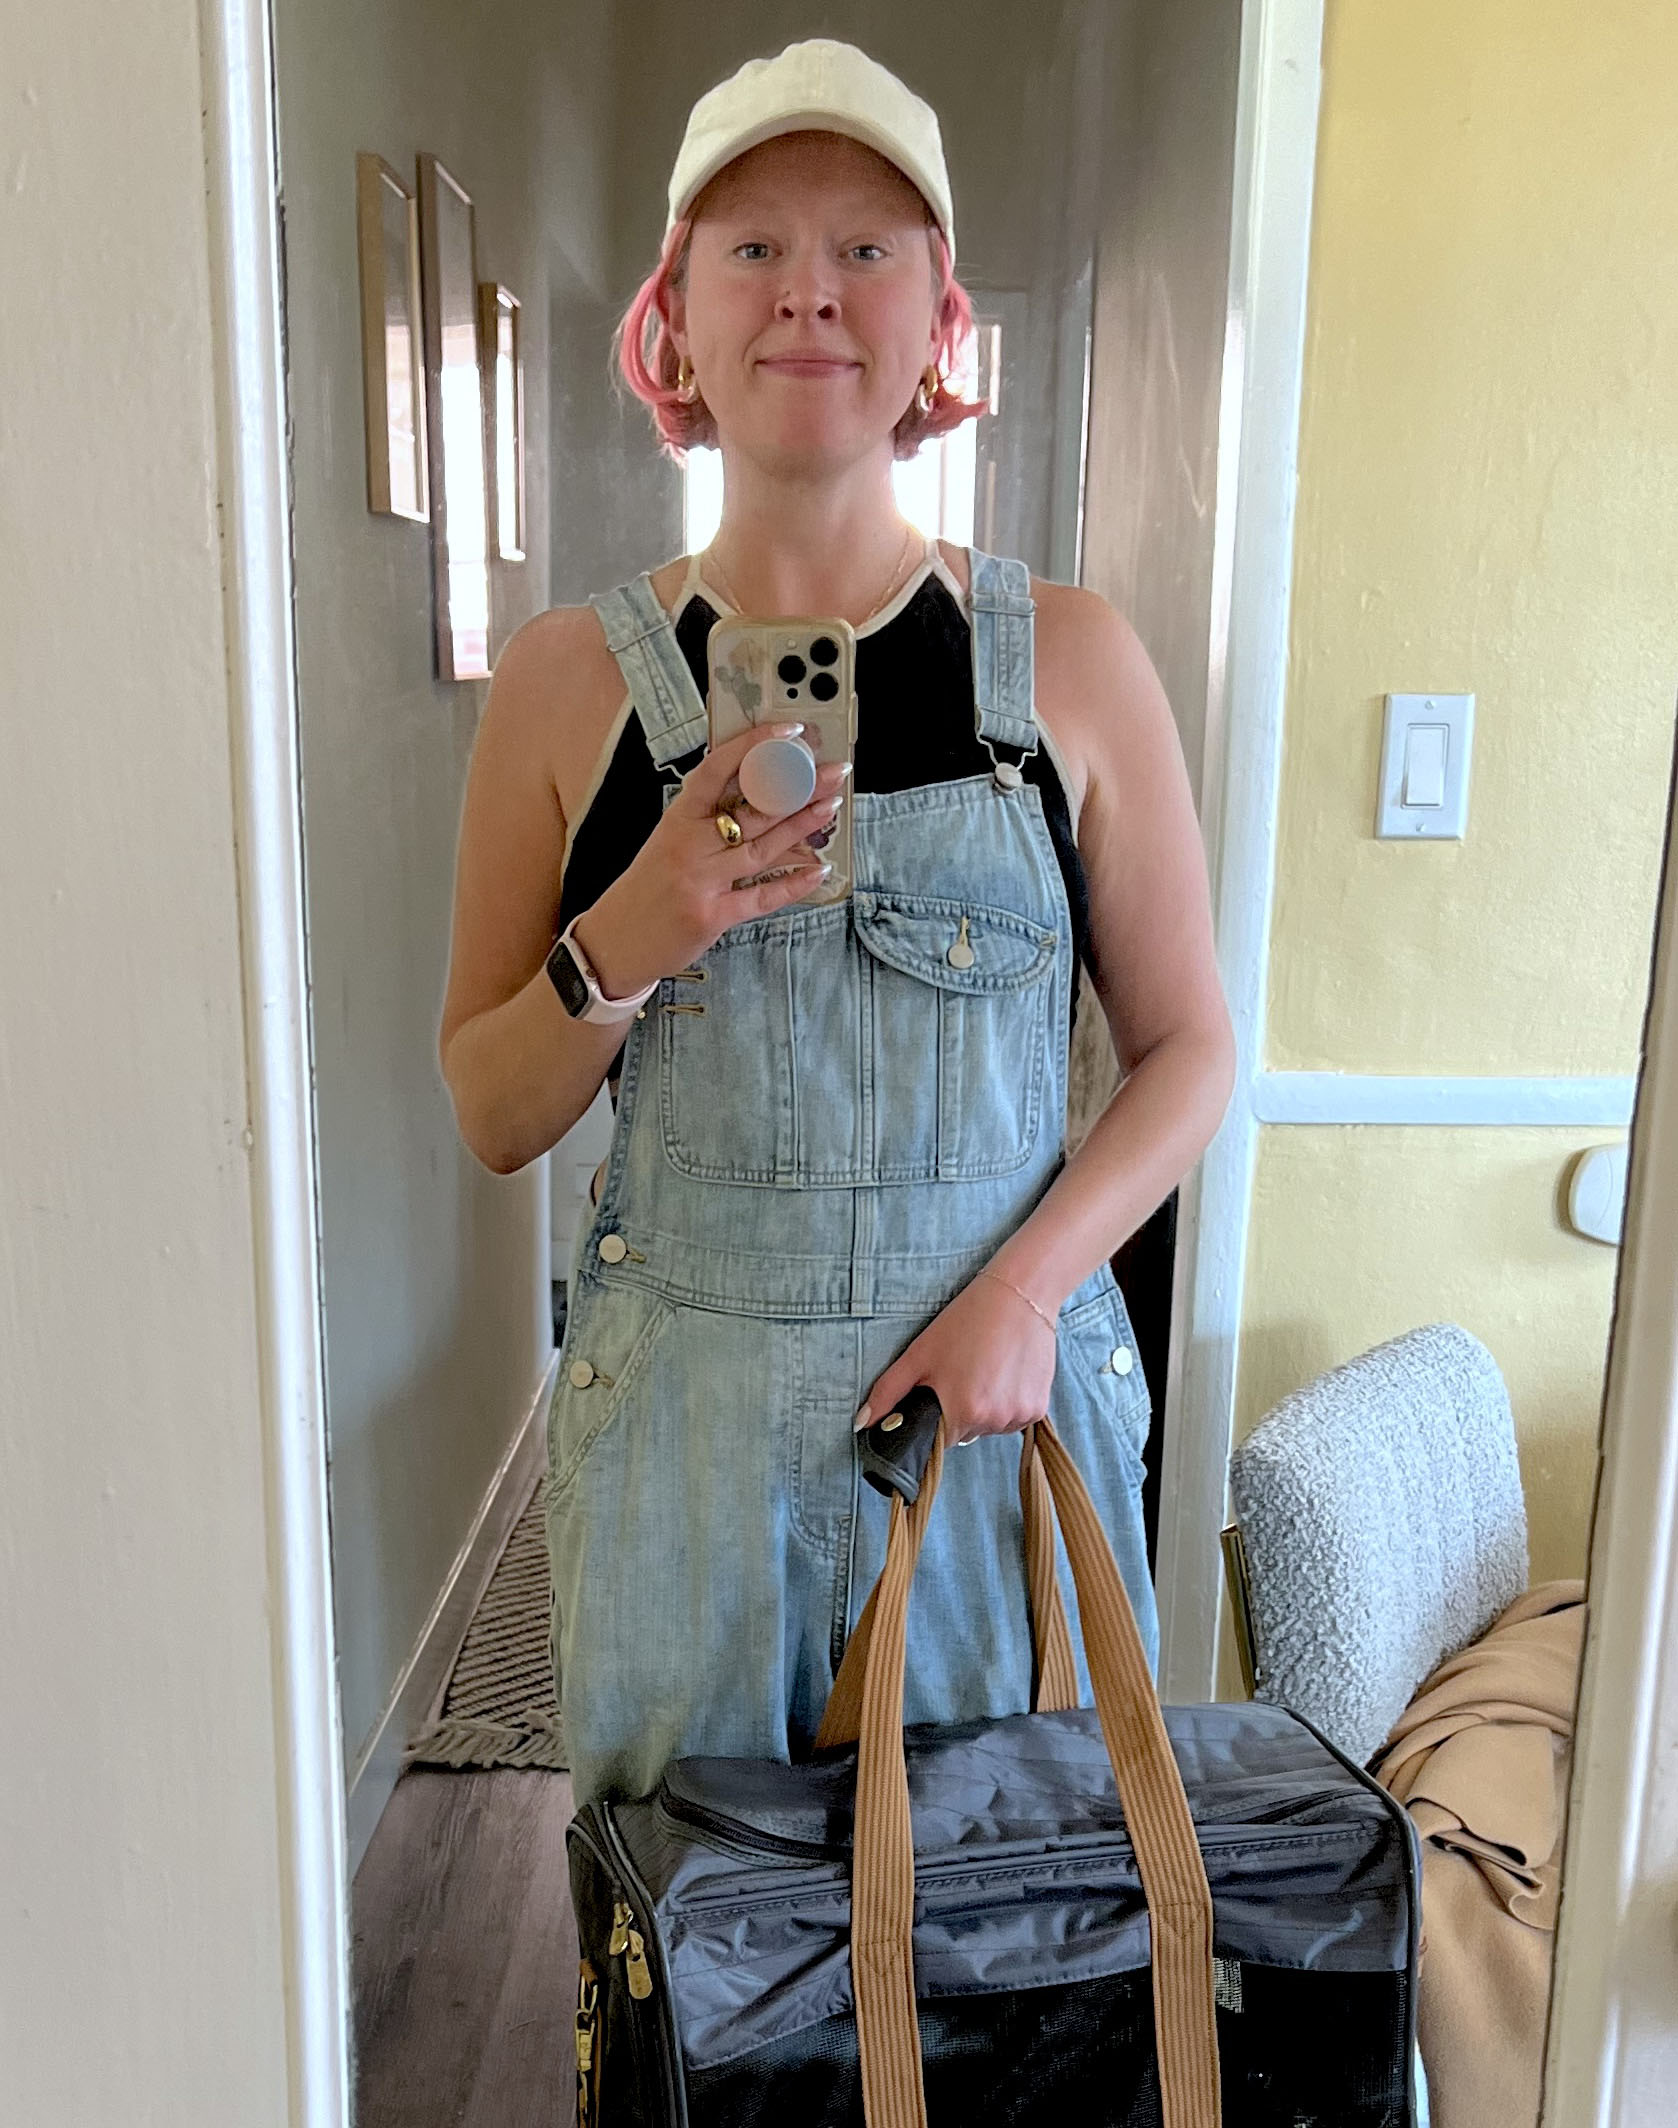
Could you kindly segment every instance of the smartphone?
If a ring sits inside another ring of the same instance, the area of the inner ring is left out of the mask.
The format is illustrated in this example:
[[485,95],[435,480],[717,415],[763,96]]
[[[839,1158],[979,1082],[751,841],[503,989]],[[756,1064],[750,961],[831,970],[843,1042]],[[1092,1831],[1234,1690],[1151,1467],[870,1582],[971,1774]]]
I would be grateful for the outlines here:
[[[710,742],[713,746],[753,725],[799,720],[805,727],[802,737],[819,764],[853,760],[856,724],[854,681],[855,634],[844,619],[813,617],[762,619],[737,615],[717,620],[708,637]],[[852,804],[843,804],[820,856],[834,867],[828,880],[799,899],[823,905],[841,900],[851,891],[853,869]]]

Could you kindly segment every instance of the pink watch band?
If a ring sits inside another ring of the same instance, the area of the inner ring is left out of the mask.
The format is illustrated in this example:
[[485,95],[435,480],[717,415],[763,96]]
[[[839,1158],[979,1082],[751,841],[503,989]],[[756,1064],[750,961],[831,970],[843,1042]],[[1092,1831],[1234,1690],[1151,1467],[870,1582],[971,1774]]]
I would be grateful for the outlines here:
[[657,990],[657,979],[634,994],[623,998],[610,998],[602,989],[586,950],[574,936],[578,916],[566,926],[558,943],[566,948],[582,978],[588,994],[588,1005],[578,1017],[588,1022],[609,1023],[632,1017]]

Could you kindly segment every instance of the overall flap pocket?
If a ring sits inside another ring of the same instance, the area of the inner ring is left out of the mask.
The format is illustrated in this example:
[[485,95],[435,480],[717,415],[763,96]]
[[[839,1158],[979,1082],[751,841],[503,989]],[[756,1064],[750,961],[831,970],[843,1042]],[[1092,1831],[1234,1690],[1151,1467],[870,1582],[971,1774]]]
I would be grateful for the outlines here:
[[1019,990],[1044,979],[1052,965],[1057,931],[1014,912],[964,901],[924,896],[902,896],[857,890],[851,900],[858,939],[876,960],[939,989],[974,997]]

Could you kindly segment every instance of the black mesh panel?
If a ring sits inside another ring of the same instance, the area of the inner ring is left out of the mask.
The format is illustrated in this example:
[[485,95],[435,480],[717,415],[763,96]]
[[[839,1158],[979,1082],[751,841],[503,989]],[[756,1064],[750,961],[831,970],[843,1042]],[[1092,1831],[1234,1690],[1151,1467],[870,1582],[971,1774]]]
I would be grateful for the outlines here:
[[[1149,1974],[1143,1972],[1094,1982],[923,2003],[920,2016],[929,2128],[1071,2128],[1161,2128]],[[1402,1977],[1389,1975],[1331,1976],[1243,1966],[1242,2009],[1218,2012],[1225,2116],[1233,2128],[1405,2128],[1410,2120]],[[835,2018],[728,2065],[688,2075],[690,2128],[863,2128],[854,2019]]]

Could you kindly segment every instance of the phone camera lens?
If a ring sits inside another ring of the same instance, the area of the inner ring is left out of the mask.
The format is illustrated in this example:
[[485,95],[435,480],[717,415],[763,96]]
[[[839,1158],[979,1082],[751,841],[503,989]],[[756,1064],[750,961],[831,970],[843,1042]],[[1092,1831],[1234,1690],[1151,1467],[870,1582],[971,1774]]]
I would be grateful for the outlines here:
[[812,662],[820,666],[831,666],[837,662],[839,655],[838,645],[832,638],[821,636],[814,639],[809,646],[809,654]]
[[804,660],[795,654],[788,654],[780,659],[777,666],[777,671],[782,681],[791,685],[801,681],[805,676],[807,669]]
[[818,701],[827,702],[833,700],[838,692],[838,682],[830,672],[818,672],[812,678],[810,684],[810,694]]

